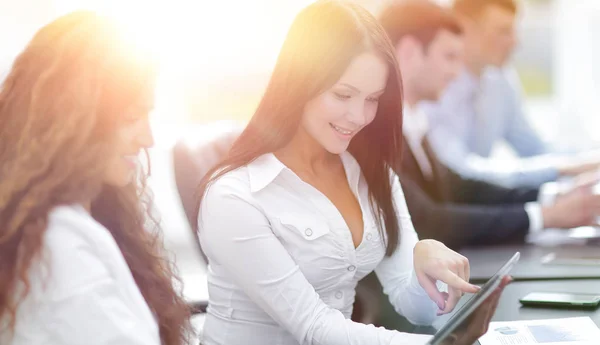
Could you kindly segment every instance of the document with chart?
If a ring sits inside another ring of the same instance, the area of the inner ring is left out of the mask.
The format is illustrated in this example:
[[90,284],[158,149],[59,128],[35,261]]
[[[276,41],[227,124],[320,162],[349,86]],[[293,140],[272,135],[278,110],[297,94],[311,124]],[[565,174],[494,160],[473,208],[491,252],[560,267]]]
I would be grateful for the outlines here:
[[572,318],[503,322],[491,322],[487,333],[479,339],[481,345],[528,345],[533,344],[556,345],[596,345],[600,344],[600,330],[589,317]]

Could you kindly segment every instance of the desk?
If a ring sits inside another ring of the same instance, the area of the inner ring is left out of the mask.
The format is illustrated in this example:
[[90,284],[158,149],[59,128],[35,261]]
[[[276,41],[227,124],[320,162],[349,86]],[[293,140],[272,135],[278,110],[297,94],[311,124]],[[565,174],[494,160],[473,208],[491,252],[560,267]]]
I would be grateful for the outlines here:
[[546,255],[553,252],[561,254],[570,254],[568,253],[588,255],[600,254],[600,247],[596,246],[590,246],[576,245],[556,247],[541,247],[529,245],[509,245],[511,246],[484,247],[462,250],[461,253],[469,259],[471,267],[471,280],[475,283],[481,283],[486,281],[517,251],[521,252],[521,256],[520,260],[511,273],[515,281],[553,280],[580,279],[600,279],[600,266],[575,266],[547,265],[541,264],[541,259]]
[[[590,311],[586,310],[553,309],[549,308],[540,308],[522,307],[518,300],[522,297],[531,292],[562,292],[585,293],[600,293],[600,280],[565,280],[561,281],[538,281],[514,282],[505,288],[492,321],[504,321],[527,320],[576,317],[589,316],[600,327],[600,309]],[[434,324],[434,328],[437,329],[444,325],[453,313],[438,318]],[[423,328],[414,330],[418,333],[427,333],[432,334],[431,329],[427,329]],[[457,309],[467,301],[469,297],[466,297],[461,300]]]

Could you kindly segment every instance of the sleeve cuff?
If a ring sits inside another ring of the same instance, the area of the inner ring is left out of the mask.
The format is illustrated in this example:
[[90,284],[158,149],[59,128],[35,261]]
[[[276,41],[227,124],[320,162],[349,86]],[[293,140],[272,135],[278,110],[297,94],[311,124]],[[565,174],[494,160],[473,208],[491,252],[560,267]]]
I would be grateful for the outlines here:
[[538,203],[544,206],[551,205],[555,202],[556,197],[561,191],[563,187],[557,182],[549,182],[541,185],[538,196]]
[[528,216],[529,220],[529,233],[535,233],[540,232],[544,228],[542,212],[542,207],[540,203],[536,202],[530,202],[525,204],[525,210]]

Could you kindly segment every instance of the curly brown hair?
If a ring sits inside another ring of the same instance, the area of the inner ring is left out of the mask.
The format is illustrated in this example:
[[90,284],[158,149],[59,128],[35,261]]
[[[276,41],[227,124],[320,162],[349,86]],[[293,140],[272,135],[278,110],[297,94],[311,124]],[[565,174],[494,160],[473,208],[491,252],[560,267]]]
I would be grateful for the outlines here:
[[[0,90],[0,320],[5,319],[10,331],[14,330],[18,305],[29,292],[28,272],[32,265],[44,264],[42,250],[49,212],[57,206],[91,202],[91,215],[108,229],[116,241],[144,298],[158,321],[162,345],[177,345],[186,343],[189,336],[189,309],[174,288],[174,269],[164,256],[158,223],[151,216],[150,199],[145,191],[145,174],[141,173],[135,182],[124,188],[111,187],[103,183],[104,171],[114,144],[115,133],[128,107],[154,87],[156,76],[155,63],[128,44],[115,22],[92,12],[78,11],[61,17],[42,28],[18,57]],[[24,293],[18,293],[20,285],[25,286]]]

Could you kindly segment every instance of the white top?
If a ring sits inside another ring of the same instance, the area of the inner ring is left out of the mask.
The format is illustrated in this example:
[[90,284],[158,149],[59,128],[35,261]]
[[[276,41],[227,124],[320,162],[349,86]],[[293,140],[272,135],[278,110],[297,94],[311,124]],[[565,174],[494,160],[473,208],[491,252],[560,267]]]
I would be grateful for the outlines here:
[[223,176],[210,187],[202,204],[199,223],[201,243],[210,261],[208,278],[210,302],[204,330],[203,345],[236,345],[259,344],[286,345],[376,345],[425,344],[430,336],[407,334],[350,321],[357,282],[374,269],[394,308],[414,324],[428,325],[433,322],[438,309],[419,284],[413,270],[413,249],[418,240],[412,224],[398,178],[393,174],[393,196],[401,229],[400,244],[394,255],[384,258],[385,248],[368,201],[368,189],[357,162],[348,152],[341,156],[351,190],[358,198],[363,213],[364,233],[361,244],[355,250],[349,229],[336,207],[319,191],[303,181],[272,154],[261,156],[248,165]]
[[15,335],[10,341],[7,334],[0,335],[0,345],[29,345],[33,344],[48,345],[115,345],[119,344],[136,345],[160,345],[158,326],[151,312],[139,290],[125,261],[112,235],[80,206],[63,206],[55,208],[49,215],[48,225],[44,238],[43,251],[47,265],[36,264],[31,267],[29,275],[31,284],[31,292],[18,308]]

